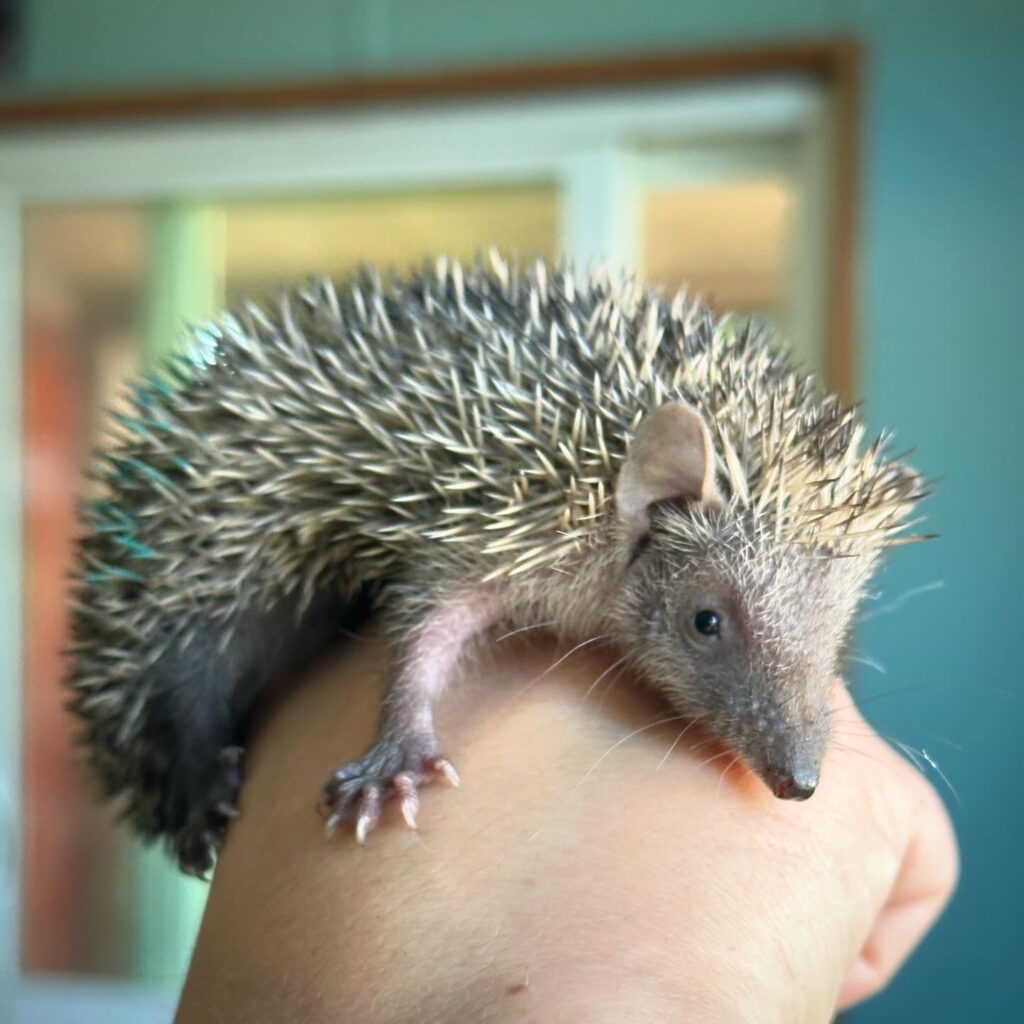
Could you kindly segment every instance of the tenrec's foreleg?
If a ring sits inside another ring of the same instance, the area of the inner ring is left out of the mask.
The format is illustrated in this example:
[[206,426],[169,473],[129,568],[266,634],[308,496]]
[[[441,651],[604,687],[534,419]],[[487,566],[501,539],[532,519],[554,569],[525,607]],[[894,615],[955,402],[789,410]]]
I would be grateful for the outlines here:
[[459,780],[453,765],[441,753],[434,727],[434,704],[448,683],[468,642],[501,618],[504,609],[498,589],[489,585],[469,586],[463,585],[443,590],[428,604],[417,601],[415,608],[403,608],[400,596],[392,624],[412,623],[397,640],[389,688],[383,702],[377,736],[371,747],[358,759],[336,770],[325,786],[319,804],[327,818],[326,831],[329,836],[345,818],[354,818],[356,839],[361,843],[378,822],[384,801],[397,798],[408,827],[416,828],[419,786],[440,780],[456,786]]

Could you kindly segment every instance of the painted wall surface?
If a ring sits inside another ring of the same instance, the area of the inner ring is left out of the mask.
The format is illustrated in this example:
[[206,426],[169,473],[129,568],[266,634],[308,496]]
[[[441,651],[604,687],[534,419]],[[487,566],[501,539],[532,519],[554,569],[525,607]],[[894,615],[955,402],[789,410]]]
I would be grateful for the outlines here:
[[[881,582],[887,596],[941,579],[944,589],[920,595],[895,613],[868,622],[861,647],[888,668],[884,679],[863,680],[873,690],[919,687],[864,707],[880,729],[933,751],[959,792],[961,803],[952,807],[963,851],[961,891],[938,929],[887,994],[855,1017],[867,1021],[1019,1021],[1024,993],[1023,888],[1017,882],[1017,851],[1024,840],[1024,805],[1019,787],[1024,768],[1024,647],[1021,643],[1023,542],[1019,511],[1024,494],[1024,461],[1019,440],[1024,422],[1024,150],[1024,4],[994,12],[964,2],[954,12],[923,2],[909,6],[878,3],[865,26],[871,46],[865,130],[863,272],[864,391],[873,422],[898,425],[900,441],[918,446],[917,461],[928,475],[945,475],[926,511],[941,540],[901,552]],[[963,751],[949,750],[937,736],[959,743]]]
[[866,45],[867,68],[863,134],[861,268],[862,389],[872,422],[895,426],[927,475],[945,477],[926,511],[941,540],[901,551],[880,581],[879,612],[907,591],[942,581],[865,625],[859,651],[887,667],[886,676],[860,671],[866,711],[880,730],[929,750],[961,795],[952,808],[964,850],[962,890],[944,920],[889,991],[854,1014],[857,1021],[1017,1021],[1024,996],[1024,899],[1017,869],[1024,828],[1019,781],[1024,771],[1024,647],[1021,643],[1024,471],[1020,448],[1024,430],[1024,193],[1024,4],[1008,0],[772,0],[651,0],[645,3],[533,0],[485,4],[478,0],[293,0],[285,6],[268,0],[36,0],[27,5],[27,38],[20,64],[0,84],[6,94],[280,79],[653,48],[666,49],[853,34]]

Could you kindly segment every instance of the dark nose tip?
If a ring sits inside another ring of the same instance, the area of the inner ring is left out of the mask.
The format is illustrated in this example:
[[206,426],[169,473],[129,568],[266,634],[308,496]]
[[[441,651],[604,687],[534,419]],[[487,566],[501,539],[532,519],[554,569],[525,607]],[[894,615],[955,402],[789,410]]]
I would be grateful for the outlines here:
[[815,790],[818,780],[816,772],[798,771],[793,773],[778,773],[774,778],[773,792],[777,798],[791,800],[805,800],[812,796]]

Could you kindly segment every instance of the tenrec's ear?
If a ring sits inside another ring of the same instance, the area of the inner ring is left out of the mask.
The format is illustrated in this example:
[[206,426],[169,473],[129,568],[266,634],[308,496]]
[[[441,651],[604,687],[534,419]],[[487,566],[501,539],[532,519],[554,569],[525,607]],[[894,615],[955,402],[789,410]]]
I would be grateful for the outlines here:
[[649,526],[648,509],[655,503],[672,500],[710,505],[720,504],[721,499],[715,486],[715,463],[711,438],[703,420],[697,412],[683,403],[671,403],[662,406],[647,415],[639,425],[619,474],[616,490],[616,501],[619,520],[628,533],[638,536],[646,532]]

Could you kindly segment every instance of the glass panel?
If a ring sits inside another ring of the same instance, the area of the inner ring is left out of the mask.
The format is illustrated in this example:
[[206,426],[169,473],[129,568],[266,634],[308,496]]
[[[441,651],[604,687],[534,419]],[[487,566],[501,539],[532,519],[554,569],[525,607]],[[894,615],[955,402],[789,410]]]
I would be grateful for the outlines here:
[[647,276],[673,291],[685,283],[721,309],[783,317],[786,307],[795,197],[793,185],[779,179],[650,190],[645,197],[643,212]]
[[261,202],[236,202],[225,206],[225,270],[228,301],[276,288],[280,283],[313,274],[337,276],[363,263],[402,269],[441,253],[467,261],[493,243],[506,254],[516,254],[525,259],[554,256],[559,212],[555,188],[539,185],[451,191],[443,190]]
[[691,150],[647,154],[640,162],[638,248],[644,275],[672,292],[683,285],[717,309],[767,319],[778,327],[798,362],[815,371],[825,366],[825,334],[826,244],[820,163],[806,141],[795,137],[725,144],[697,145]]
[[182,323],[207,317],[228,300],[261,293],[309,273],[340,275],[362,261],[403,267],[440,252],[468,259],[491,244],[526,257],[555,255],[558,202],[554,187],[542,185],[219,203],[171,203],[142,207],[39,208],[25,218],[25,588],[24,751],[25,821],[22,959],[27,971],[86,972],[177,983],[186,964],[206,887],[179,877],[159,851],[143,851],[96,801],[72,741],[73,722],[63,709],[61,650],[67,640],[66,580],[75,532],[74,501],[83,491],[80,469],[104,425],[103,411],[118,404],[122,381],[148,360],[170,350],[182,336]]

